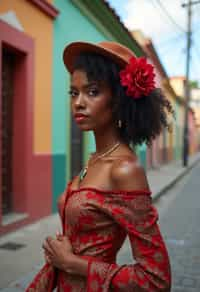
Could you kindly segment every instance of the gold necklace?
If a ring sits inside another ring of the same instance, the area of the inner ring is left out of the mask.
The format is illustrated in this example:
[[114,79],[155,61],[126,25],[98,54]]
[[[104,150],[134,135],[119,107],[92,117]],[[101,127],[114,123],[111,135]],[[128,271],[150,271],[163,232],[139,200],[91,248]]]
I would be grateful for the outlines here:
[[[117,143],[105,152],[102,154],[97,156],[92,163],[93,164],[98,160],[109,154],[115,150],[120,144],[120,142],[117,142]],[[81,171],[79,174],[79,175],[80,183],[86,175],[88,170],[89,164],[89,163],[90,157],[86,165]]]

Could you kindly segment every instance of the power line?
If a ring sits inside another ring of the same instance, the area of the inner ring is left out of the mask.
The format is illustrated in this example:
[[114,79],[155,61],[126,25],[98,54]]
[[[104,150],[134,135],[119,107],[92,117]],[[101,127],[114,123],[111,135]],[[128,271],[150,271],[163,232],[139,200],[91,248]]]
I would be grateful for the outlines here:
[[192,5],[199,4],[200,0],[187,0],[187,3],[183,3],[181,7],[187,7],[187,35],[186,33],[187,39],[187,48],[186,67],[186,73],[185,92],[185,103],[186,101],[184,120],[183,142],[183,151],[182,155],[183,161],[183,166],[186,167],[188,166],[189,145],[189,138],[188,115],[189,111],[190,95],[190,87],[189,83],[190,71],[190,63],[191,57],[190,53],[191,49],[191,41],[192,29],[191,25],[192,21]]
[[151,3],[153,6],[159,13],[161,17],[162,18],[163,18],[163,14],[171,25],[172,24],[170,20],[169,22],[169,20],[165,13],[162,12],[164,11],[161,11],[159,7],[156,5],[158,4],[153,1],[155,0],[152,0]]
[[180,50],[182,50],[186,47],[185,46],[183,38],[180,43],[180,40],[177,46],[177,41],[175,45],[173,42],[169,42],[169,43],[162,47],[160,47],[156,45],[156,48],[160,51],[161,55],[162,56],[168,54],[170,54],[173,50],[173,54],[176,54],[174,53]]
[[[176,44],[177,44],[178,41],[179,45],[183,43],[183,40],[185,43],[185,33],[180,33],[178,34],[173,36],[173,37],[166,39],[162,40],[164,41],[158,42],[155,40],[154,39],[155,44],[159,49],[159,50],[163,52],[164,49],[164,52],[168,52],[168,49]],[[200,28],[200,27],[195,27],[193,33],[193,39],[194,37],[194,33],[195,33],[199,32]],[[195,42],[196,44],[196,41]],[[176,49],[176,46],[175,47]]]
[[[185,34],[186,32],[185,31],[177,34],[176,32],[176,35],[174,35],[171,37],[160,42],[155,41],[155,42],[157,45],[158,46],[163,46],[169,42],[178,41],[176,40],[182,39],[180,40],[184,39],[185,41]],[[198,31],[199,33],[200,27],[200,23],[196,24],[193,28],[193,35],[197,33]]]
[[163,11],[173,25],[174,25],[181,31],[185,33],[187,32],[174,20],[174,19],[169,13],[160,0],[157,0],[157,3]]
[[169,43],[173,43],[172,42],[180,40],[180,39],[183,40],[185,39],[185,34],[181,33],[182,34],[179,34],[170,38],[166,39],[163,41],[157,43],[157,46],[161,47],[164,46]]
[[193,5],[200,4],[200,0],[194,0],[192,1],[188,2],[190,3],[183,3],[182,6],[183,8],[187,7],[191,5],[192,6]]

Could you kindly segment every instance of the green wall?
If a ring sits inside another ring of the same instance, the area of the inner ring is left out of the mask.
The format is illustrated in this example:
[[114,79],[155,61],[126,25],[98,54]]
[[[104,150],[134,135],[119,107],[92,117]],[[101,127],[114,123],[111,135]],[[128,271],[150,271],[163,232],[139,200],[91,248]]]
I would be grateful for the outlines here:
[[[64,189],[66,184],[70,177],[70,166],[69,162],[70,148],[70,102],[67,94],[69,85],[69,75],[64,67],[62,59],[63,50],[66,45],[73,41],[84,41],[97,42],[106,40],[104,34],[97,30],[94,24],[89,21],[69,0],[55,0],[53,4],[57,7],[60,12],[54,23],[54,29],[53,60],[53,84],[52,117],[52,165],[53,178],[52,182],[53,194],[53,212],[57,209],[56,203],[58,197]],[[86,161],[89,153],[94,150],[94,141],[92,133],[84,133],[84,161]]]

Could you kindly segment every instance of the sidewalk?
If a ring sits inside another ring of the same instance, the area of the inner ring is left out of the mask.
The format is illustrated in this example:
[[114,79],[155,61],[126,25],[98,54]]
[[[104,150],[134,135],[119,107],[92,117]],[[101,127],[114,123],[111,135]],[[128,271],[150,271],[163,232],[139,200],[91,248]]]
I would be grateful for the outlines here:
[[[28,284],[32,279],[34,275],[43,264],[44,263],[43,256],[43,252],[41,246],[43,241],[46,236],[55,234],[60,227],[60,223],[57,213],[56,215],[52,215],[41,220],[34,224],[32,224],[17,231],[4,236],[0,238],[0,245],[8,242],[12,242],[24,245],[23,247],[16,251],[12,250],[11,251],[0,249],[0,292],[13,292],[24,291]],[[183,168],[180,161],[169,164],[157,169],[148,171],[147,175],[151,189],[153,198],[155,200],[167,190],[175,184],[177,180],[184,176],[194,165],[200,161],[200,153],[193,155],[189,160],[189,165],[187,169]]]
[[147,173],[149,184],[152,192],[152,196],[154,200],[158,199],[160,195],[161,195],[169,189],[180,179],[192,168],[200,161],[200,152],[198,152],[198,153],[190,157],[189,160],[188,167],[186,168],[182,167],[182,161],[176,161],[172,163],[165,165],[160,168],[153,170],[149,170]]

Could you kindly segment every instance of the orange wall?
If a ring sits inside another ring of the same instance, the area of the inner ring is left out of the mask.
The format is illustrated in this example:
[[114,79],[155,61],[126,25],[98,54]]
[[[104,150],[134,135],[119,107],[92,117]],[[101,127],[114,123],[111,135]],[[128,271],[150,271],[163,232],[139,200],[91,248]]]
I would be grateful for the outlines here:
[[27,34],[33,38],[35,42],[34,86],[34,141],[34,152],[39,153],[51,153],[51,98],[52,90],[51,86],[52,82],[52,37],[53,23],[52,19],[45,14],[27,0],[5,0],[0,2],[0,14],[3,14],[9,11],[15,12],[16,16],[23,27],[26,34]]

